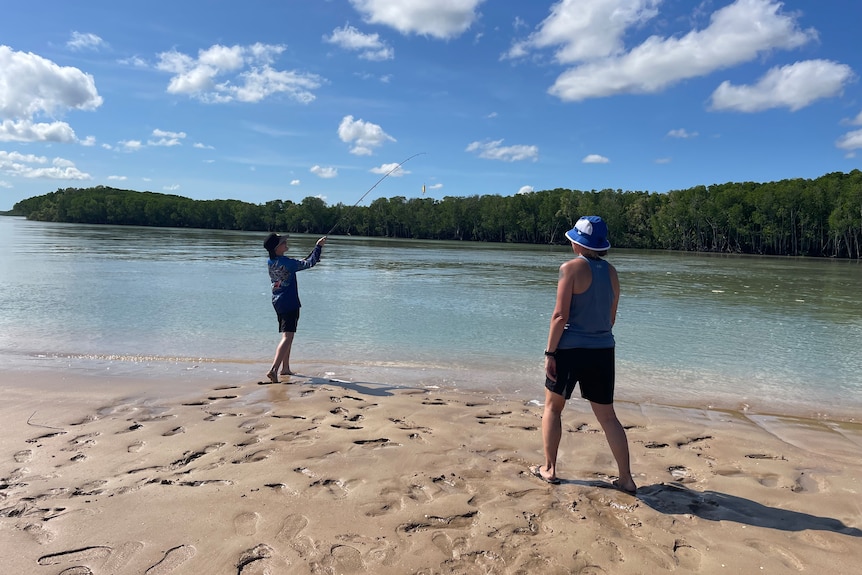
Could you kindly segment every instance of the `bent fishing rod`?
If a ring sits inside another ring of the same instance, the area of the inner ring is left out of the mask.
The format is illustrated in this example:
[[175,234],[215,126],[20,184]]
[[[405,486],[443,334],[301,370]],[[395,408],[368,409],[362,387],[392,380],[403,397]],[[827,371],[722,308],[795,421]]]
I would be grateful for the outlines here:
[[357,202],[344,211],[333,226],[325,236],[325,237],[332,233],[344,219],[346,215],[360,203],[362,202],[364,198],[384,180],[410,160],[420,155],[426,154],[424,152],[420,152],[405,159],[388,171],[361,196]]

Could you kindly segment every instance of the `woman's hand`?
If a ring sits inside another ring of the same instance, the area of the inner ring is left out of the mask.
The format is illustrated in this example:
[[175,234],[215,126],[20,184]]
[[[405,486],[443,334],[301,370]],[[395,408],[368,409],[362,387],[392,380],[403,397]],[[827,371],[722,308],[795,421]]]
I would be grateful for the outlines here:
[[556,358],[552,356],[545,356],[545,373],[547,378],[555,383],[557,380],[557,373]]
[[325,236],[321,238],[316,242],[316,245],[321,246],[322,246],[326,243],[327,237]]

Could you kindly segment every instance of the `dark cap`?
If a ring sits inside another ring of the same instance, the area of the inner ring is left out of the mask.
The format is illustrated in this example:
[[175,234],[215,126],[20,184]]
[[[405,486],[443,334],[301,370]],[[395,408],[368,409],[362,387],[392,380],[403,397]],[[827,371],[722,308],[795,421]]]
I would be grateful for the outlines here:
[[287,234],[281,235],[274,233],[268,235],[263,244],[264,248],[271,253],[282,241],[286,241],[289,237]]

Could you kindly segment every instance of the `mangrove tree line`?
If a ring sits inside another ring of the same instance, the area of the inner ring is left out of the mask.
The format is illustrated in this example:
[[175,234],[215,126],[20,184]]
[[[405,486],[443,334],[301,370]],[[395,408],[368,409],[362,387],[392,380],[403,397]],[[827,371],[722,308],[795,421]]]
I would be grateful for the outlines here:
[[196,200],[174,195],[116,189],[102,186],[83,189],[69,188],[17,202],[11,213],[42,221],[263,231],[346,234],[405,238],[548,244],[565,242],[564,234],[582,214],[599,214],[608,221],[612,243],[615,247],[664,249],[689,251],[848,258],[859,259],[862,240],[862,172],[855,170],[849,173],[834,172],[815,179],[791,179],[767,183],[730,183],[657,193],[618,190],[584,191],[559,188],[510,196],[488,195],[437,199],[396,197],[374,199],[366,206],[328,205],[317,197],[307,197],[298,203],[288,200],[273,200],[260,205],[234,200]]

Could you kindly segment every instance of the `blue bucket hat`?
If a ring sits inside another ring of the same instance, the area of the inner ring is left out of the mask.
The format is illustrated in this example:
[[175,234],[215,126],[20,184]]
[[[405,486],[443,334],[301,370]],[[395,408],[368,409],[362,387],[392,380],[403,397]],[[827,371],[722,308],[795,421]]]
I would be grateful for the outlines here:
[[607,225],[600,216],[583,216],[576,222],[575,227],[568,231],[565,235],[570,241],[590,250],[597,251],[603,251],[610,248],[610,243],[607,238],[608,234],[608,230]]

